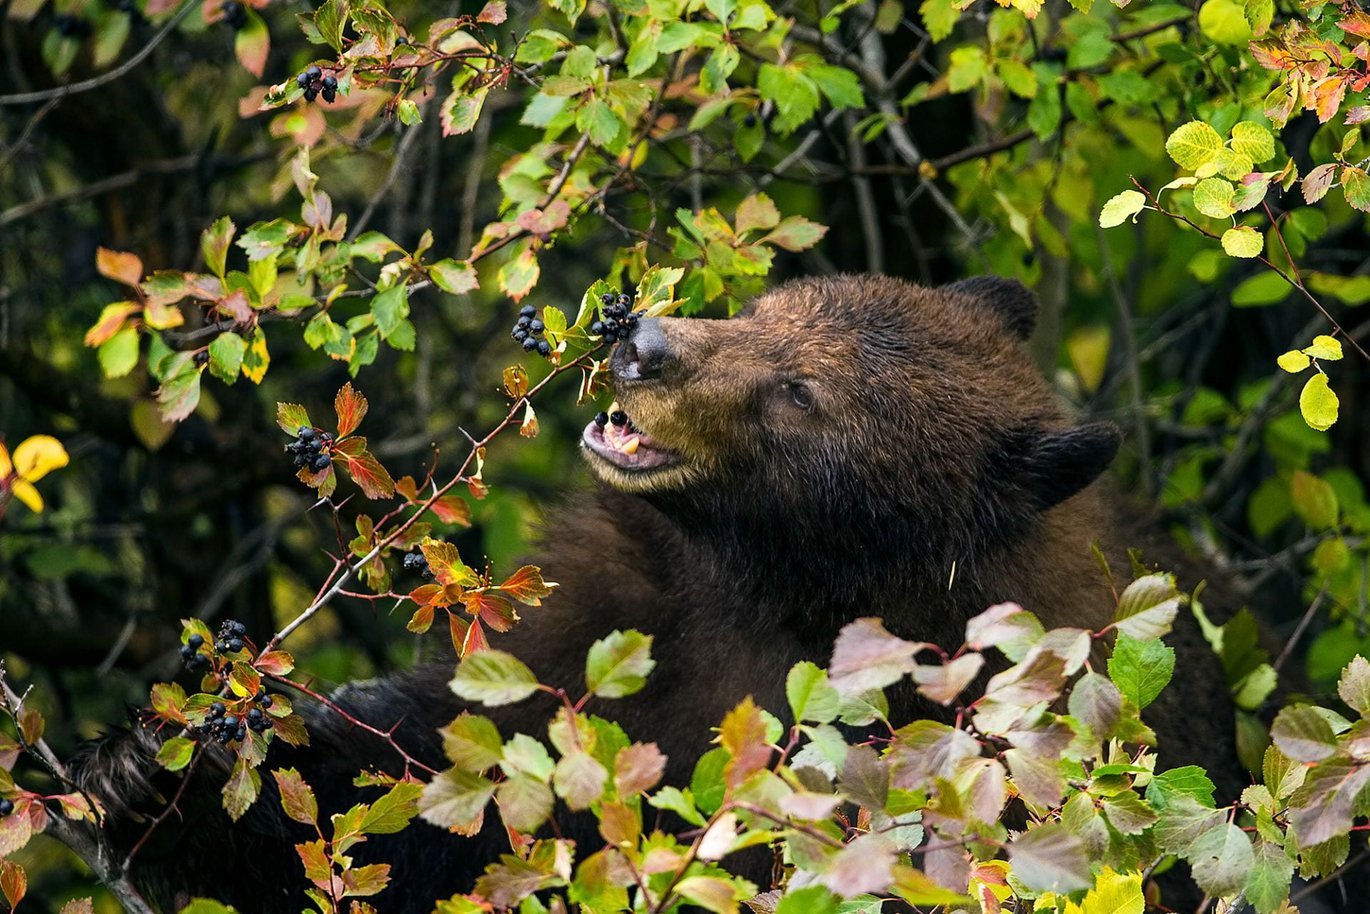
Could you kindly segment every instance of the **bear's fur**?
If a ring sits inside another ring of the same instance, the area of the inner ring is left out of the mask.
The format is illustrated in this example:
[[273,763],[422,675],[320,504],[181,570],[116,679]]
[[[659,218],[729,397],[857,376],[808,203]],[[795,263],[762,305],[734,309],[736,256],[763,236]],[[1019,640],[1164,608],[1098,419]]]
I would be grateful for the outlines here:
[[[962,642],[966,619],[997,602],[1014,599],[1049,626],[1102,627],[1115,603],[1091,546],[1098,541],[1126,577],[1114,507],[1093,483],[1115,456],[1119,435],[1108,423],[1073,424],[1024,350],[1037,305],[1018,283],[984,277],[933,290],[882,277],[852,276],[795,280],[766,293],[733,320],[644,320],[611,359],[617,398],[642,436],[632,457],[606,443],[604,430],[587,426],[584,446],[599,487],[552,518],[535,559],[561,588],[498,644],[527,662],[543,682],[576,686],[591,642],[618,628],[653,633],[657,668],[640,694],[593,708],[669,754],[668,781],[682,785],[721,717],[746,695],[783,717],[785,672],[798,660],[826,661],[839,628],[859,616],[880,616],[897,635],[954,647]],[[135,860],[135,876],[164,908],[195,893],[219,897],[257,914],[300,911],[301,865],[291,845],[314,837],[310,829],[285,820],[267,777],[263,798],[232,827],[218,807],[222,772],[205,776],[204,764],[180,802],[185,819],[164,822]],[[1242,786],[1221,667],[1182,613],[1176,683],[1144,716],[1158,732],[1162,767],[1203,763],[1230,799]],[[397,836],[374,838],[357,848],[358,862],[392,862],[394,883],[375,903],[388,914],[427,913],[433,900],[469,888],[476,874],[508,846],[496,828],[462,839],[418,821]],[[437,768],[445,765],[436,731],[462,709],[447,686],[452,667],[447,663],[343,688],[334,699],[352,714],[395,734],[407,750]],[[305,709],[313,742],[302,750],[276,744],[263,770],[295,765],[317,792],[326,815],[362,798],[350,780],[361,767],[397,768],[394,752],[323,709]],[[171,796],[177,783],[148,761],[157,740],[136,732],[90,748],[77,763],[84,781],[114,810],[118,841],[129,846],[147,827],[131,811],[157,812],[153,795]],[[504,732],[543,733],[553,708],[535,700],[488,712]],[[911,692],[894,690],[892,720],[946,715]]]

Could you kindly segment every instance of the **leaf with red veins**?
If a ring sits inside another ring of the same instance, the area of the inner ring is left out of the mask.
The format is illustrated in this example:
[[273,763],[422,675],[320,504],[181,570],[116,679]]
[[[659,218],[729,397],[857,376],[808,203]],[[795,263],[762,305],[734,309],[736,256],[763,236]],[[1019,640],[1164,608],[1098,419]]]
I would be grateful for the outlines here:
[[355,390],[349,381],[338,392],[335,398],[335,409],[338,420],[337,437],[341,439],[351,434],[359,426],[367,411],[368,405],[366,398]]
[[395,485],[387,470],[383,467],[371,452],[365,449],[366,438],[356,437],[340,443],[333,448],[335,464],[340,459],[344,469],[369,499],[390,498],[394,493]]
[[171,683],[156,683],[151,687],[150,703],[154,712],[161,719],[184,726],[188,723],[182,711],[186,699],[185,692],[179,684]]
[[502,596],[488,591],[469,591],[460,598],[468,614],[477,617],[493,630],[501,633],[509,631],[520,617],[512,604]]
[[433,512],[442,522],[467,527],[471,526],[471,518],[470,509],[465,500],[458,496],[448,495],[437,499],[430,507]]
[[[479,620],[473,620],[466,628],[460,650],[460,656],[464,657],[472,653],[488,649],[489,644],[482,626]],[[455,615],[449,615],[454,635],[458,628],[458,623],[466,624]]]
[[1314,107],[1320,123],[1326,123],[1332,119],[1338,111],[1347,89],[1346,80],[1340,75],[1334,75],[1316,82],[1312,88]]
[[558,586],[555,582],[548,582],[543,579],[540,569],[536,566],[526,565],[516,571],[499,586],[499,590],[518,601],[530,606],[540,606],[542,598],[549,596],[554,588]]
[[505,0],[490,0],[477,15],[476,22],[499,25],[507,20],[507,6]]
[[257,659],[255,665],[258,670],[265,674],[279,676],[287,676],[294,668],[293,658],[288,652],[280,650],[273,650],[261,654]]
[[143,276],[143,265],[141,259],[135,254],[111,250],[100,246],[97,250],[97,269],[100,274],[123,284],[136,287]]
[[430,540],[420,544],[420,548],[438,582],[443,585],[453,584],[465,586],[473,586],[480,582],[474,571],[463,563],[455,546],[447,542],[436,540]]
[[333,465],[329,465],[322,470],[315,471],[308,467],[301,468],[297,473],[297,477],[308,486],[315,489],[320,498],[329,498],[337,488],[337,477]]

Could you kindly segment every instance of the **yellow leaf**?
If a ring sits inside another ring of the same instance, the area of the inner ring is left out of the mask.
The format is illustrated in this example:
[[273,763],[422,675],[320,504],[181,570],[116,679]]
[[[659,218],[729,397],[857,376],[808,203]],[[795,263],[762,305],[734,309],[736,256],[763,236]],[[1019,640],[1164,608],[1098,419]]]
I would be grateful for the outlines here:
[[1280,368],[1289,373],[1294,374],[1301,372],[1309,366],[1310,358],[1302,352],[1297,350],[1290,350],[1279,356],[1277,362]]
[[69,458],[64,448],[56,438],[48,435],[36,435],[27,439],[18,446],[14,453],[14,467],[21,478],[31,482],[36,482],[52,470],[66,466],[69,462]]
[[43,509],[43,502],[41,497],[34,486],[26,480],[16,479],[12,484],[12,493],[34,513],[40,513]]
[[1253,258],[1259,256],[1263,249],[1263,238],[1261,234],[1248,226],[1239,226],[1228,230],[1222,235],[1221,242],[1224,249],[1230,256],[1242,258]]
[[266,373],[270,360],[265,334],[259,328],[243,358],[242,371],[244,375],[256,384],[260,384]]
[[1143,914],[1145,902],[1142,890],[1140,873],[1120,874],[1105,866],[1098,875],[1095,886],[1088,893],[1081,904],[1083,914]]
[[1299,403],[1301,412],[1307,424],[1312,428],[1319,431],[1326,431],[1338,420],[1339,400],[1337,396],[1330,388],[1326,375],[1319,372],[1313,375],[1301,391]]
[[1304,349],[1303,353],[1310,357],[1323,360],[1332,361],[1343,359],[1343,352],[1340,342],[1331,336],[1320,335],[1315,337],[1311,345]]
[[9,453],[2,442],[0,442],[0,481],[8,478],[13,468]]

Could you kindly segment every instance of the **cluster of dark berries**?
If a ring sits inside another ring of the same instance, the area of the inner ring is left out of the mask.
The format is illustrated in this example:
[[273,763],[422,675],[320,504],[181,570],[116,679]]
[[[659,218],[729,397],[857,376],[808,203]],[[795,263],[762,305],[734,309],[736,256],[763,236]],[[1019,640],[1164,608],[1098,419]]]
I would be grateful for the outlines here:
[[611,412],[599,411],[594,418],[595,424],[602,428],[609,424],[622,428],[626,426],[628,431],[633,432],[638,431],[625,412],[621,410],[615,409]]
[[405,570],[419,570],[424,578],[433,578],[434,574],[429,565],[427,558],[421,552],[405,554],[402,564]]
[[296,468],[309,468],[316,471],[325,470],[331,463],[331,456],[324,450],[333,442],[333,436],[326,432],[319,432],[308,426],[301,426],[297,431],[297,440],[286,446],[285,450],[293,456],[293,463]]
[[589,334],[601,337],[605,343],[612,344],[625,338],[638,323],[639,315],[632,310],[633,304],[633,296],[626,294],[606,293],[601,296],[603,321],[594,321],[589,328]]
[[197,367],[204,367],[210,360],[210,354],[207,348],[196,351],[193,356],[193,364]]
[[325,102],[332,103],[335,99],[338,86],[337,80],[333,75],[324,76],[320,67],[316,65],[312,65],[305,71],[297,76],[296,82],[299,87],[304,90],[304,98],[312,103],[320,94]]
[[246,9],[243,4],[234,0],[228,0],[221,5],[223,21],[235,31],[240,31],[249,23]]
[[246,635],[246,626],[239,622],[232,620],[227,620],[221,625],[216,642],[215,647],[220,653],[242,651],[244,646],[243,639]]
[[200,634],[193,634],[187,639],[187,643],[180,648],[180,654],[186,668],[191,671],[196,671],[209,665],[209,658],[205,655],[200,653],[199,649],[204,645],[205,639]]
[[220,744],[225,744],[234,740],[244,740],[247,735],[248,726],[246,721],[233,714],[228,714],[226,707],[222,702],[216,702],[209,708],[209,720],[198,728],[199,733],[213,739]]
[[535,318],[536,308],[530,305],[525,305],[520,310],[518,319],[511,333],[512,338],[522,346],[525,351],[537,351],[539,355],[548,356],[551,352],[551,343],[545,339],[539,339],[545,328],[544,321]]
[[7,816],[12,813],[14,809],[14,805],[12,801],[6,798],[0,798],[0,817]]

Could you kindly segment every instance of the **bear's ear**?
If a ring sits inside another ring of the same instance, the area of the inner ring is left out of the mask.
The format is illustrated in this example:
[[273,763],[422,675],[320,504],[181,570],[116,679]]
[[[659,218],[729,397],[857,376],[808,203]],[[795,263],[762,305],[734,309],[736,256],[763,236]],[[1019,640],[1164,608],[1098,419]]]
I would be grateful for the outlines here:
[[945,289],[975,299],[994,310],[1000,317],[1008,328],[1024,341],[1032,334],[1036,321],[1038,303],[1034,293],[1019,281],[993,276],[978,276],[951,284]]
[[1020,439],[1024,446],[1017,459],[1019,479],[1038,511],[1049,509],[1081,491],[1107,469],[1116,455],[1122,441],[1119,429],[1110,422],[1095,422],[1067,429],[1035,432],[1033,436]]

